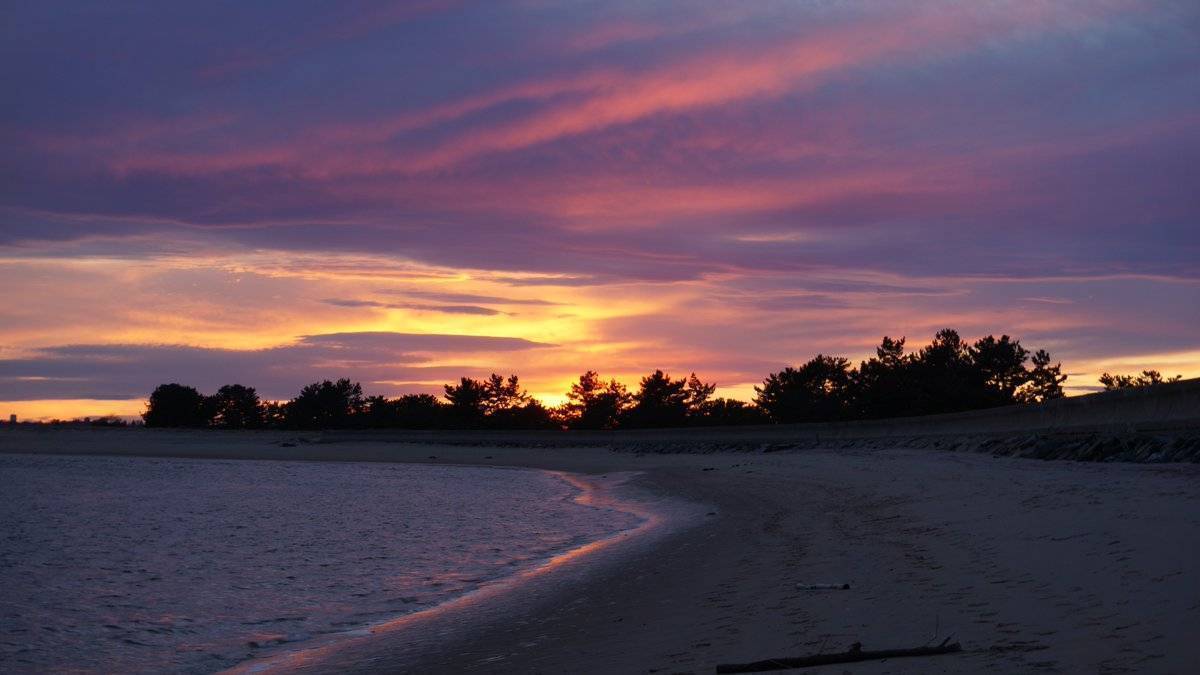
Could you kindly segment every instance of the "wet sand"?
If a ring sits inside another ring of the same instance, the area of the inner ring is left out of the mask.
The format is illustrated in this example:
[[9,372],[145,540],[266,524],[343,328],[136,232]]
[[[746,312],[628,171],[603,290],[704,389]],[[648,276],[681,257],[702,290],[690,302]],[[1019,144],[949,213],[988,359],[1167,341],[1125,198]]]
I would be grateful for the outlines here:
[[[143,432],[0,434],[0,450],[201,456],[374,460],[515,466],[572,472],[588,480],[622,482],[610,487],[622,500],[664,514],[664,525],[578,556],[496,594],[285,662],[248,662],[241,667],[251,671],[282,669],[309,672],[711,672],[718,663],[843,651],[856,641],[868,649],[921,646],[951,636],[964,645],[962,654],[833,666],[807,672],[1188,672],[1200,654],[1200,467],[1052,462],[928,451],[897,450],[669,455],[612,453],[602,448],[495,448],[361,441],[281,448],[271,434],[158,434]],[[797,584],[849,583],[850,590],[804,591]]]

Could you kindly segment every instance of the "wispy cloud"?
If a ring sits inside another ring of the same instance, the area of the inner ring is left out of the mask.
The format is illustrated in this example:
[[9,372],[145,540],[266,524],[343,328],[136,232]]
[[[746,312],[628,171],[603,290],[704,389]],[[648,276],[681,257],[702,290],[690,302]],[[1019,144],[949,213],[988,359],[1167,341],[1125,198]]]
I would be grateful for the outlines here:
[[353,308],[392,309],[406,309],[454,314],[466,314],[492,316],[502,313],[497,310],[485,307],[472,305],[437,305],[414,303],[386,303],[377,301],[349,299],[323,299],[324,303],[338,307]]
[[439,364],[435,359],[473,354],[494,354],[553,346],[517,338],[482,336],[364,332],[303,336],[290,345],[254,350],[221,349],[181,345],[126,344],[78,344],[38,348],[24,358],[0,360],[0,400],[91,399],[121,400],[145,397],[157,384],[170,381],[187,382],[210,392],[225,383],[241,382],[256,387],[268,398],[287,398],[313,378],[351,377],[369,383],[411,379],[441,378],[448,381],[464,370],[473,372],[478,369],[467,361],[456,366]]

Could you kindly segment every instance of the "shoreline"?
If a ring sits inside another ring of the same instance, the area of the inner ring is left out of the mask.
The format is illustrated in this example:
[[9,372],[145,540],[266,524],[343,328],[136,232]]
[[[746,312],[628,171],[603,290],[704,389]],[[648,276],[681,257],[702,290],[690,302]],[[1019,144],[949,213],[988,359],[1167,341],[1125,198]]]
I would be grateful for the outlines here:
[[[277,434],[66,433],[0,434],[0,450],[198,457],[412,462],[531,468],[595,476],[636,471],[627,486],[650,499],[670,498],[707,506],[695,525],[645,538],[625,556],[587,555],[501,601],[478,603],[467,622],[447,614],[423,630],[400,630],[288,668],[300,672],[710,672],[720,664],[844,651],[856,641],[866,650],[915,647],[953,635],[965,651],[956,655],[854,664],[811,672],[940,672],[1121,671],[1186,672],[1200,657],[1200,645],[1192,640],[1200,621],[1200,466],[1189,464],[1079,463],[921,450],[867,449],[692,454],[616,453],[604,448],[463,446],[357,439],[281,448]],[[848,590],[812,591],[798,586],[848,582]]]
[[[353,630],[321,636],[316,644],[289,649],[284,644],[271,653],[250,658],[220,672],[234,674],[282,672],[330,668],[340,670],[345,667],[333,665],[356,660],[349,652],[366,647],[368,643],[390,640],[400,631],[425,632],[425,636],[409,636],[419,642],[435,631],[437,622],[458,622],[460,629],[473,621],[472,613],[485,603],[501,603],[533,584],[543,583],[561,567],[583,564],[586,557],[604,553],[618,560],[629,548],[649,545],[658,530],[672,531],[688,527],[687,519],[694,516],[697,509],[680,503],[666,509],[662,499],[617,494],[636,473],[621,472],[596,478],[570,472],[505,465],[457,463],[453,466],[536,471],[554,476],[580,490],[571,500],[582,506],[612,509],[637,516],[641,520],[637,525],[553,554],[528,568],[489,582],[464,594],[447,599],[432,607],[372,623]],[[644,504],[655,504],[655,509]]]
[[[657,535],[689,526],[699,507],[650,495],[627,485],[639,472],[622,471],[592,476],[565,471],[483,462],[457,461],[442,466],[539,473],[570,487],[574,492],[561,499],[580,507],[615,511],[637,517],[635,524],[569,545],[564,549],[547,551],[499,577],[488,579],[473,589],[440,600],[435,605],[337,631],[316,633],[308,639],[249,645],[256,653],[212,672],[239,673],[286,672],[335,661],[365,642],[387,639],[401,630],[411,635],[422,630],[430,640],[434,634],[425,624],[452,621],[467,626],[472,620],[472,612],[485,603],[504,603],[507,597],[542,582],[561,568],[586,565],[585,557],[607,554],[615,560],[632,548],[644,547]],[[184,456],[161,447],[147,452],[88,451],[80,447],[50,452],[23,452],[0,446],[0,456],[110,457],[119,459],[234,462],[297,462],[296,458],[255,456],[251,453],[225,453],[210,457]],[[318,459],[310,462],[356,464],[435,464],[429,461],[369,461]]]

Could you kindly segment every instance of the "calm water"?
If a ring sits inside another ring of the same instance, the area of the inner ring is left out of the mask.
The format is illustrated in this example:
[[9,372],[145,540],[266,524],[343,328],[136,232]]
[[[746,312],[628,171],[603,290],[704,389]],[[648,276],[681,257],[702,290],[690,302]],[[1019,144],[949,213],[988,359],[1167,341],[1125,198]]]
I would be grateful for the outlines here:
[[203,672],[224,668],[253,655],[423,609],[533,565],[549,555],[638,524],[634,515],[576,504],[577,488],[547,473],[503,469],[355,463],[313,463],[0,455],[0,671],[95,670],[114,672],[177,670]]

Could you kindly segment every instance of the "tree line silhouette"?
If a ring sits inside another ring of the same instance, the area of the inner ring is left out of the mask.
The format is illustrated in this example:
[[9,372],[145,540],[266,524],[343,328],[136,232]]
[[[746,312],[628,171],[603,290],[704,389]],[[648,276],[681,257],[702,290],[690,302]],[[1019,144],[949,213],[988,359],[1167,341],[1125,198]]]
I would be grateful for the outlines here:
[[[694,375],[676,379],[659,369],[641,379],[636,392],[589,369],[570,387],[564,404],[551,409],[528,394],[516,375],[493,374],[482,381],[465,377],[444,386],[443,398],[423,393],[390,398],[364,395],[360,384],[347,379],[318,381],[303,388],[295,398],[285,402],[262,401],[254,388],[236,384],[223,386],[208,397],[190,386],[162,384],[153,391],[143,418],[148,427],[176,427],[322,429],[357,428],[452,429],[610,429],[837,421],[946,413],[1008,405],[1038,403],[1063,396],[1062,384],[1067,378],[1045,350],[1030,352],[1009,336],[988,336],[968,344],[952,329],[939,331],[928,346],[906,354],[904,338],[884,337],[874,356],[854,367],[847,358],[819,354],[802,365],[769,374],[756,390],[754,403],[714,397],[716,386]],[[1105,388],[1148,386],[1164,381],[1156,371],[1145,371],[1141,377],[1104,375]]]
[[1177,382],[1183,379],[1181,375],[1164,378],[1158,370],[1143,370],[1140,375],[1114,375],[1104,372],[1099,380],[1106,390],[1113,390],[1146,387],[1166,383]]

